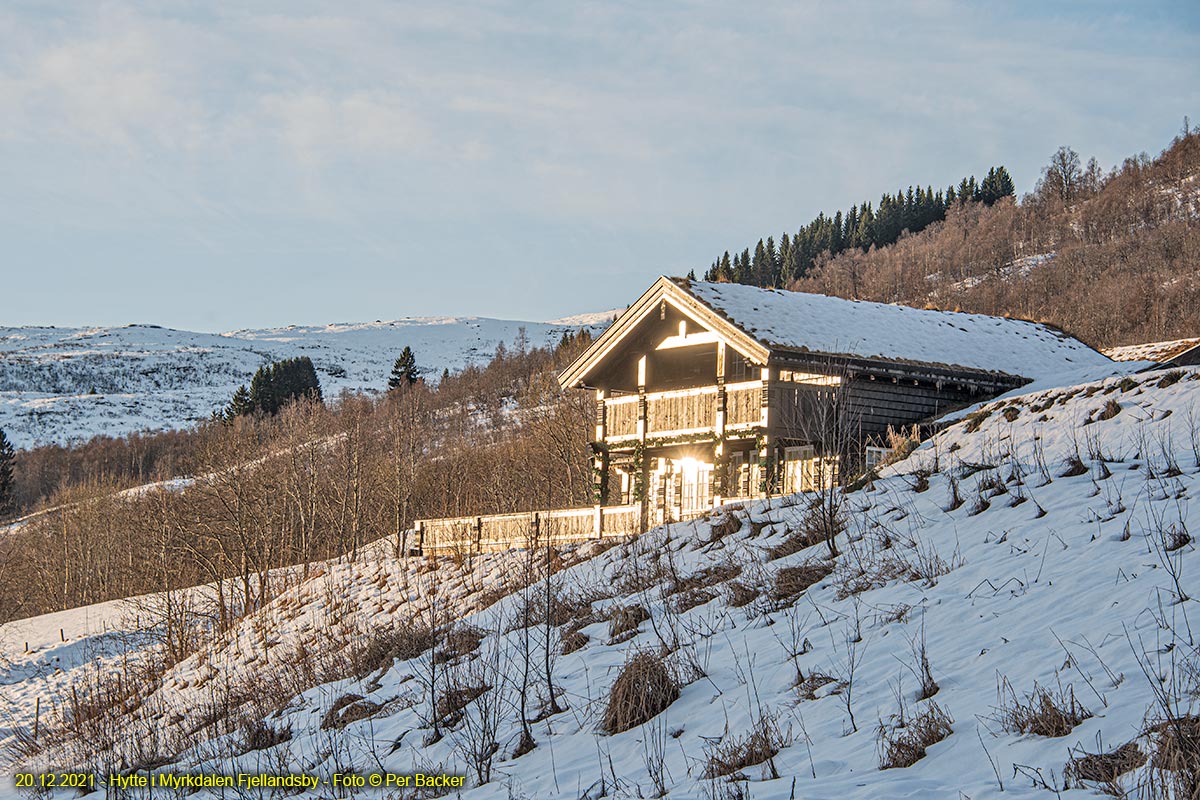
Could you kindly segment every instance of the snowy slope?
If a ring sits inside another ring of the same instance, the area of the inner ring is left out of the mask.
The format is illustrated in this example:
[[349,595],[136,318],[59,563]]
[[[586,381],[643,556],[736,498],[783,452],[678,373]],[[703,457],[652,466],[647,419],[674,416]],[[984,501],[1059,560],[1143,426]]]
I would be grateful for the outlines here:
[[137,325],[118,328],[0,328],[0,427],[18,447],[84,438],[103,433],[117,435],[137,430],[185,426],[222,408],[238,385],[247,382],[259,366],[274,360],[305,355],[313,359],[327,397],[334,397],[343,390],[376,390],[384,387],[393,362],[405,345],[413,349],[420,367],[436,379],[445,367],[454,370],[488,361],[501,341],[512,347],[523,327],[531,346],[555,344],[566,330],[604,325],[595,321],[544,323],[464,317],[402,319],[389,322],[305,326],[208,334]]
[[1164,362],[1200,344],[1200,338],[1183,339],[1114,347],[1105,349],[1104,354],[1116,361],[1147,361]]
[[[519,729],[514,710],[521,649],[519,551],[455,560],[391,559],[386,547],[357,563],[324,564],[201,652],[175,665],[106,730],[114,739],[89,758],[69,749],[35,755],[33,762],[107,768],[140,761],[166,771],[303,772],[326,778],[336,772],[471,772],[464,757],[472,732],[494,707],[498,748],[491,782],[467,781],[466,798],[653,797],[657,774],[670,797],[835,798],[923,797],[1044,798],[1064,785],[1063,767],[1072,753],[1109,751],[1129,742],[1148,752],[1147,727],[1157,720],[1150,675],[1178,694],[1181,713],[1199,713],[1200,557],[1191,533],[1200,530],[1200,370],[1187,370],[1108,380],[995,402],[938,435],[847,500],[850,516],[837,559],[828,563],[823,543],[775,550],[805,528],[805,496],[757,502],[707,519],[660,528],[630,542],[591,544],[570,552],[554,579],[566,611],[551,639],[583,646],[554,660],[553,676],[562,712],[544,716],[545,692],[530,692],[534,750],[515,758]],[[31,725],[33,698],[60,709],[74,684],[84,691],[96,674],[124,672],[147,659],[145,612],[108,604],[0,626],[0,741]],[[434,657],[375,657],[357,680],[342,657],[440,612],[485,632],[478,649],[441,663],[439,698],[476,683],[490,685],[435,742],[429,734],[430,704],[423,684]],[[635,652],[662,652],[683,683],[679,697],[647,724],[611,736],[598,733],[610,690],[625,661]],[[1012,731],[1003,712],[1038,688],[1072,694],[1087,716],[1062,737]],[[932,701],[952,716],[951,733],[911,766],[880,770],[880,730],[903,735]],[[778,751],[769,764],[743,764],[736,783],[705,777],[709,764],[761,726]],[[820,564],[833,571],[800,593],[782,597],[791,568]],[[612,636],[615,610],[636,605],[650,612],[630,633]],[[938,691],[931,699],[917,699],[921,638]],[[231,707],[241,716],[229,733],[203,725]],[[1147,763],[1121,778],[1125,789],[1152,776]],[[1092,796],[1094,781],[1062,796]],[[535,647],[545,627],[531,628]]]

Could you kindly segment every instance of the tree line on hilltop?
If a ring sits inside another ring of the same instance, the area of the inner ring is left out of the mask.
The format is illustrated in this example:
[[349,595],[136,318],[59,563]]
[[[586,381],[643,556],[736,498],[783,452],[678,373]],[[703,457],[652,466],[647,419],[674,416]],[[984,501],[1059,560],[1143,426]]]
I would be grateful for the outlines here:
[[747,248],[731,256],[728,250],[704,272],[704,280],[743,283],[768,288],[784,286],[805,276],[823,254],[838,254],[850,249],[867,250],[892,244],[905,232],[917,232],[945,218],[947,210],[960,203],[979,202],[989,206],[1016,193],[1012,179],[1004,165],[990,168],[982,182],[977,182],[975,176],[965,177],[957,184],[935,192],[931,187],[911,186],[905,191],[882,195],[877,206],[868,201],[851,206],[848,211],[837,210],[831,217],[822,213],[794,234],[783,233],[777,245],[773,235],[759,240],[753,251]]

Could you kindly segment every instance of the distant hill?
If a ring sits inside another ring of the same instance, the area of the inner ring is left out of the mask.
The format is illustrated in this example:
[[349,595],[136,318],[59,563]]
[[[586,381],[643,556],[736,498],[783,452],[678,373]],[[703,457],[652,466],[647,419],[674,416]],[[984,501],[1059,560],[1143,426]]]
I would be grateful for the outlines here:
[[501,341],[510,349],[517,345],[523,328],[529,347],[556,344],[566,330],[603,330],[611,313],[549,323],[468,317],[408,318],[394,321],[303,326],[209,334],[142,325],[89,328],[0,328],[0,425],[17,447],[68,442],[100,434],[119,435],[142,429],[182,428],[225,406],[236,387],[247,382],[262,363],[306,355],[314,361],[326,397],[335,397],[342,391],[382,390],[400,349],[411,346],[421,369],[435,380],[445,368],[454,371],[489,361]]

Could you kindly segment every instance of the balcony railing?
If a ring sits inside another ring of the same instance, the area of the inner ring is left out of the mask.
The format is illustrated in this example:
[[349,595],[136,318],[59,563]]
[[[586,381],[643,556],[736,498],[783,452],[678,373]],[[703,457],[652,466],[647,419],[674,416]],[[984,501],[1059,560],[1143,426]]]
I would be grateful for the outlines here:
[[[714,385],[690,389],[648,393],[646,397],[647,436],[685,435],[691,433],[704,433],[716,430],[718,387]],[[746,428],[758,425],[761,419],[762,384],[760,380],[726,385],[726,429]],[[611,443],[637,439],[638,396],[627,395],[606,400],[606,437]]]

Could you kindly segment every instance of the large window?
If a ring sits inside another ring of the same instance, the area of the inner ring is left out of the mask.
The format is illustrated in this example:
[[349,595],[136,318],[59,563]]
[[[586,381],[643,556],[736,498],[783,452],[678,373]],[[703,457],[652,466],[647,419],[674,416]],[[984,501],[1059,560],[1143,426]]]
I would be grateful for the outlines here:
[[885,447],[867,446],[865,450],[864,464],[865,470],[869,471],[875,469],[886,460],[891,453],[890,449]]
[[784,482],[783,491],[787,494],[811,490],[817,487],[817,481],[818,469],[814,445],[803,445],[784,448]]

